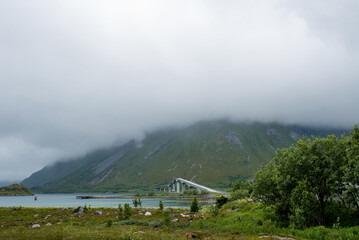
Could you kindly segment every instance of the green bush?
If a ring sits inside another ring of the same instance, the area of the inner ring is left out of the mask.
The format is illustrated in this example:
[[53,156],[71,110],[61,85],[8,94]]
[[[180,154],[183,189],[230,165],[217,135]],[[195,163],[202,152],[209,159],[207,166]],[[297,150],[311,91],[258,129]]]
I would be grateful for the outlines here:
[[124,214],[124,210],[122,206],[120,205],[122,204],[119,204],[118,209],[118,219],[120,220],[124,220],[125,219]]
[[199,211],[199,207],[196,197],[195,197],[192,202],[191,205],[191,209],[190,207],[191,212],[193,212],[194,213]]
[[230,197],[230,201],[234,201],[240,199],[246,199],[250,197],[249,191],[245,189],[241,189],[239,190],[235,190],[235,191],[231,193]]
[[228,198],[224,196],[219,196],[221,197],[217,197],[216,200],[216,205],[219,210],[223,205],[227,203],[229,199]]
[[112,220],[108,220],[106,223],[106,227],[111,227],[113,223]]
[[215,217],[218,216],[219,212],[219,209],[217,205],[213,205],[209,207],[209,211],[211,215],[211,216]]
[[163,223],[168,226],[171,224],[171,220],[170,213],[169,211],[164,211],[163,214]]
[[123,215],[125,220],[128,220],[132,215],[132,209],[128,203],[125,203],[124,206],[124,213]]

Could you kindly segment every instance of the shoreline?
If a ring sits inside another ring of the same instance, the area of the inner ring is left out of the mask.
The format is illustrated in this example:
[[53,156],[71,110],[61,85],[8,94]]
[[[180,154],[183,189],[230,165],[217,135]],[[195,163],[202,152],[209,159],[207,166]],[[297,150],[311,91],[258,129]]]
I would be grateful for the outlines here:
[[121,195],[115,196],[94,196],[88,195],[82,196],[84,195],[82,195],[76,196],[76,199],[131,199],[135,198],[148,199],[165,198],[172,199],[191,200],[195,198],[199,199],[197,200],[209,199],[215,200],[217,196],[209,195],[199,195],[179,196],[170,196],[166,195],[148,196],[137,196],[133,195],[119,196]]

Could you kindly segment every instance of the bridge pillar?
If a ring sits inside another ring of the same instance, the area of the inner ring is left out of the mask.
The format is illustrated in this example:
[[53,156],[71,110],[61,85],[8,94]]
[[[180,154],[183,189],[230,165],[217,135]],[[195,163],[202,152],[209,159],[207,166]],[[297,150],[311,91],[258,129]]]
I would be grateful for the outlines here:
[[180,183],[181,182],[177,181],[177,193],[180,193]]
[[175,183],[172,183],[172,192],[175,192],[176,191],[175,187]]
[[184,193],[185,189],[185,183],[182,183],[182,193]]
[[168,186],[168,191],[170,194],[171,190],[171,186]]

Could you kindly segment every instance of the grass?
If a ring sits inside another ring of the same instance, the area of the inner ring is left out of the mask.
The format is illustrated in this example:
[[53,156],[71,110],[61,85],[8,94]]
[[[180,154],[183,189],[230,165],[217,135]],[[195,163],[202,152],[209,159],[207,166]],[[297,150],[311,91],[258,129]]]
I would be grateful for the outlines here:
[[[230,202],[224,205],[216,216],[212,215],[210,207],[203,207],[198,214],[190,214],[187,209],[172,209],[171,213],[155,209],[133,209],[133,214],[129,220],[117,220],[117,208],[91,208],[87,213],[74,213],[74,208],[0,208],[0,239],[101,239],[185,239],[192,234],[202,239],[259,239],[261,235],[272,236],[268,239],[279,239],[275,236],[287,236],[295,239],[332,240],[346,240],[359,239],[359,227],[342,228],[338,225],[333,228],[316,227],[303,230],[286,227],[277,220],[273,209],[260,203],[255,203],[251,199]],[[35,224],[40,224],[40,228],[30,228]],[[144,216],[147,211],[151,212],[151,216]],[[102,211],[103,215],[98,215],[95,211]],[[51,223],[50,227],[45,225]]]
[[333,239],[344,240],[354,240],[359,239],[359,228],[358,226],[347,228],[334,227],[334,228],[317,227],[301,230],[283,226],[284,224],[277,221],[273,208],[260,203],[256,203],[251,200],[236,200],[225,205],[217,217],[203,220],[194,221],[191,225],[192,228],[200,231],[217,232],[225,232],[240,233],[243,235],[251,236],[270,235],[289,236],[298,239],[329,240]]

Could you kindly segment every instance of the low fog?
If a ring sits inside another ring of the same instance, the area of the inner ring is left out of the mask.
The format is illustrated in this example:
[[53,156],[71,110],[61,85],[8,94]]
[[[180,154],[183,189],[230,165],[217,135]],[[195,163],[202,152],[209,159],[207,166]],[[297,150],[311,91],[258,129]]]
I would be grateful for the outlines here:
[[358,105],[359,101],[359,2],[355,0],[284,1],[279,0],[247,1],[198,1],[142,1],[40,0],[28,1],[12,0],[0,2],[0,180],[22,179],[56,160],[82,154],[92,149],[143,137],[145,132],[172,126],[184,126],[200,120],[226,118],[236,121],[249,120],[318,126],[345,127],[350,128],[359,121]]

